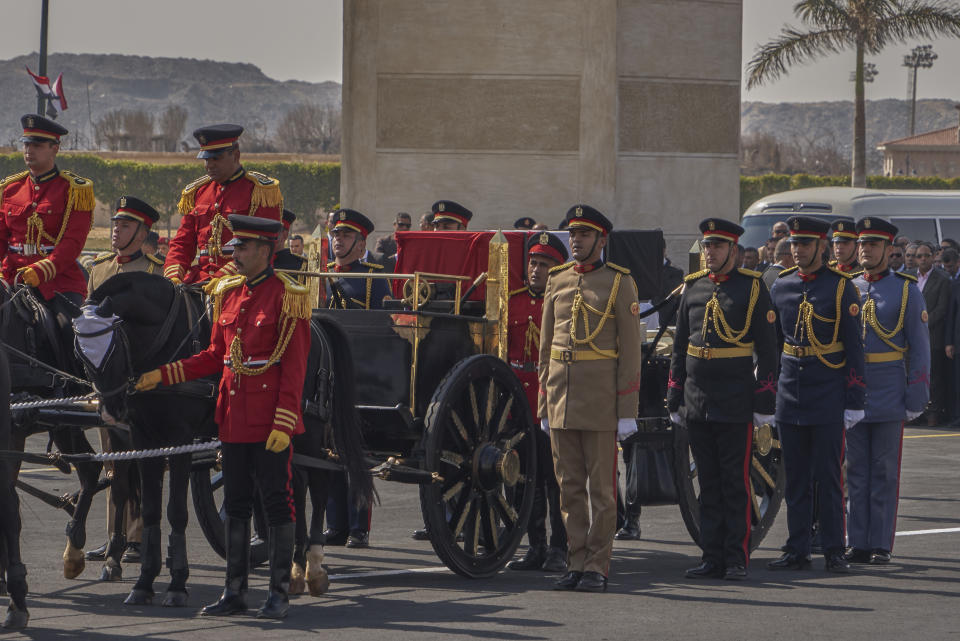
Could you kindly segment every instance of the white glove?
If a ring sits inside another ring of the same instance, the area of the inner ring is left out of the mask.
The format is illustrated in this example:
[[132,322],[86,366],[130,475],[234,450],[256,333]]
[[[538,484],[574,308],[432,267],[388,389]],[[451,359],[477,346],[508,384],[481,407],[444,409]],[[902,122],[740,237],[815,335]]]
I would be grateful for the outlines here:
[[754,427],[757,427],[766,424],[773,426],[775,423],[775,415],[770,415],[754,413],[753,416],[754,421],[753,423]]
[[680,417],[679,413],[675,412],[670,412],[670,418],[673,423],[681,426],[685,425],[684,421]]
[[541,428],[545,433],[549,435],[550,431],[549,423],[547,418],[542,418],[540,423],[541,427]]
[[858,410],[846,409],[844,412],[844,425],[847,430],[849,430],[863,419],[865,415],[865,410]]
[[636,419],[630,418],[618,418],[617,433],[618,440],[623,441],[632,434],[638,431]]
[[924,411],[912,411],[906,410],[906,421],[908,422],[912,421],[921,415]]

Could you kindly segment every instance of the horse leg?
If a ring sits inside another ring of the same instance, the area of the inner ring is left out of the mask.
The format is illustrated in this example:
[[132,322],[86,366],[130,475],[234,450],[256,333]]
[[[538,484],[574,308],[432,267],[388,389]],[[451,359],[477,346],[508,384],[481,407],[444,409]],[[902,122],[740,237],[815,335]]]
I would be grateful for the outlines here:
[[289,591],[290,595],[304,594],[306,587],[305,580],[307,528],[305,518],[306,484],[301,471],[293,469],[293,490],[296,513],[293,564],[291,570],[291,581]]
[[168,553],[166,563],[170,571],[171,580],[163,599],[162,605],[166,607],[182,607],[187,605],[188,592],[186,586],[189,575],[185,531],[188,520],[187,498],[191,458],[189,454],[170,457],[170,489],[167,510],[167,517],[171,527],[171,532],[168,538]]
[[321,596],[329,587],[329,577],[327,571],[323,566],[324,554],[323,546],[325,542],[323,521],[328,498],[328,473],[311,469],[308,473],[308,481],[311,499],[312,511],[309,546],[307,552],[306,580],[311,596]]
[[[66,526],[67,544],[63,554],[63,576],[68,579],[75,578],[81,574],[85,566],[83,547],[86,541],[86,520],[103,466],[101,462],[83,462],[75,465],[81,486],[73,516]],[[83,433],[72,428],[53,431],[53,439],[60,451],[68,453],[93,453],[94,451]]]
[[139,464],[143,524],[140,572],[138,579],[124,603],[128,605],[150,605],[154,596],[153,583],[161,569],[161,532],[160,523],[162,515],[162,491],[164,468],[164,460],[157,458],[143,459]]
[[121,557],[126,547],[126,533],[125,522],[126,506],[130,496],[129,477],[130,463],[117,461],[113,465],[113,473],[110,490],[110,500],[113,507],[113,518],[110,524],[111,535],[100,577],[100,581],[118,581],[122,579]]

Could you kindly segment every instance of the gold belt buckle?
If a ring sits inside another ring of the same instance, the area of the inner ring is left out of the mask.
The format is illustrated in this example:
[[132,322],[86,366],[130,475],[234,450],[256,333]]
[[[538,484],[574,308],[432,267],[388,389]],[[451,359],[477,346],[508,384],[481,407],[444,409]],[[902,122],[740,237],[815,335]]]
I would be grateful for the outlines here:
[[707,360],[711,360],[712,356],[711,349],[710,347],[700,347],[700,358]]
[[566,350],[560,350],[560,361],[566,363],[570,363],[574,362],[574,352],[570,348]]

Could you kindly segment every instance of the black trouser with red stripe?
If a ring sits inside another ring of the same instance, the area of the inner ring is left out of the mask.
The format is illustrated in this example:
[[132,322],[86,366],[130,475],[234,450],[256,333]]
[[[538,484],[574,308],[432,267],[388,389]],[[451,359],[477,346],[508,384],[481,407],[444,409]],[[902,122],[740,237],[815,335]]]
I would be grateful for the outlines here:
[[748,486],[752,439],[752,429],[749,423],[732,423],[688,421],[690,446],[696,463],[700,492],[700,545],[703,551],[702,559],[726,567],[737,565],[746,567],[748,563],[751,510]]
[[255,489],[259,491],[267,522],[271,528],[295,522],[291,469],[292,447],[275,454],[265,449],[265,442],[249,443],[222,443],[222,464],[224,487],[224,508],[227,516],[247,521],[252,515]]

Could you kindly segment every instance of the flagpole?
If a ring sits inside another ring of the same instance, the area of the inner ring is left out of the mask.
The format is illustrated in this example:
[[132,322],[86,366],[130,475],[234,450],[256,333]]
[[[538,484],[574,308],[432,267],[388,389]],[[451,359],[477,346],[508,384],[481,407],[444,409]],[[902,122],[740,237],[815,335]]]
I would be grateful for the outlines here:
[[[42,0],[42,7],[39,62],[39,76],[47,76],[47,40],[49,0]],[[38,96],[37,101],[37,114],[41,115],[45,115],[45,104],[46,100],[43,96]]]

